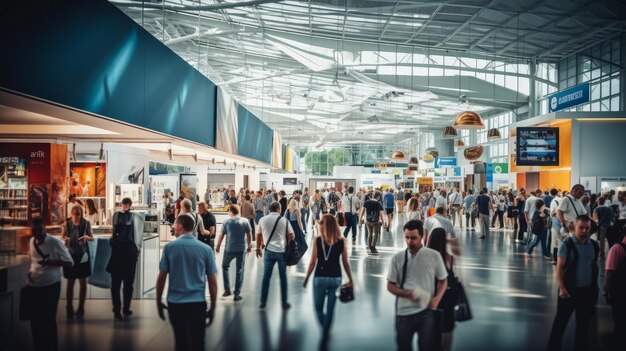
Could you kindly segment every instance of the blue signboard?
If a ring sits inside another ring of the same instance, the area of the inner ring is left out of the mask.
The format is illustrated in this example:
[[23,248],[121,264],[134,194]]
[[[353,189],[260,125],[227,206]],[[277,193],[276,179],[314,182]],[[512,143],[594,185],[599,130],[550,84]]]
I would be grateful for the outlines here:
[[552,95],[548,98],[548,102],[549,112],[554,112],[569,108],[583,103],[589,102],[590,98],[590,87],[588,81],[587,83],[583,83],[567,89],[556,93]]
[[462,176],[461,169],[461,167],[454,167],[454,174],[452,175],[457,176]]
[[456,166],[456,158],[454,157],[438,157],[440,158],[435,158],[434,167],[435,168],[452,167]]
[[381,170],[379,169],[372,169],[371,172],[371,174],[381,174]]
[[493,164],[491,163],[487,163],[486,166],[486,182],[493,182]]

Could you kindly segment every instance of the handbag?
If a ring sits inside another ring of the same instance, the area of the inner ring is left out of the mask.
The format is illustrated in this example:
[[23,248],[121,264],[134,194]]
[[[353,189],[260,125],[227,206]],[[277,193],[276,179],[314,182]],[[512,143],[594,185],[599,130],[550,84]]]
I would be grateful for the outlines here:
[[462,283],[458,280],[457,290],[458,288],[458,299],[456,305],[454,309],[454,317],[455,321],[461,322],[470,320],[473,318],[469,302]]
[[287,241],[286,245],[285,256],[286,265],[291,266],[296,265],[301,259],[302,255],[299,249],[297,241],[293,240],[289,241],[287,233],[288,233],[288,228],[289,220],[286,224],[285,235],[285,240]]
[[347,303],[354,300],[354,294],[352,286],[344,285],[342,285],[340,291],[339,300],[344,303]]

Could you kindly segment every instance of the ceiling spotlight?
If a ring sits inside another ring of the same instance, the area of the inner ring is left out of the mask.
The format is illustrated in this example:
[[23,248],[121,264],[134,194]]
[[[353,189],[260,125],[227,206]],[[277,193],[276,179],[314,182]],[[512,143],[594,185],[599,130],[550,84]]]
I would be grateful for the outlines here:
[[196,153],[192,156],[195,162],[198,162],[198,154]]

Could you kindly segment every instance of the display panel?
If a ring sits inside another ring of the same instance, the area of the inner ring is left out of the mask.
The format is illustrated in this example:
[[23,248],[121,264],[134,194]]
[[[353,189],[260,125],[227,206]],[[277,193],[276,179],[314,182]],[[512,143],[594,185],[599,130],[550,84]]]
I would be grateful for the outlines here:
[[283,185],[298,185],[297,178],[283,178]]
[[517,146],[516,161],[519,166],[559,166],[559,129],[548,127],[521,127],[517,129]]

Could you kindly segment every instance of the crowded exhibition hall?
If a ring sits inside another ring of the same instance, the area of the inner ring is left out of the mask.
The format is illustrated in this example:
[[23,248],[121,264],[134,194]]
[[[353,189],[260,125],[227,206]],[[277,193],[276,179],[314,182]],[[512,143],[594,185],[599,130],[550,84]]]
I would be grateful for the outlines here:
[[147,350],[210,351],[431,351],[626,350],[626,30],[626,3],[622,0],[445,0],[35,0],[4,2],[0,16],[0,182],[0,351]]

